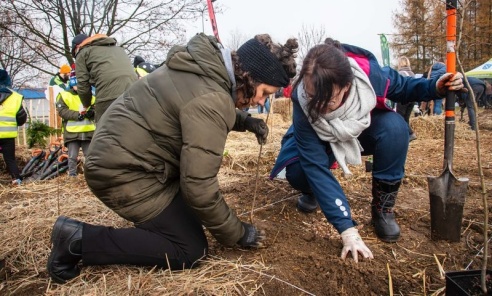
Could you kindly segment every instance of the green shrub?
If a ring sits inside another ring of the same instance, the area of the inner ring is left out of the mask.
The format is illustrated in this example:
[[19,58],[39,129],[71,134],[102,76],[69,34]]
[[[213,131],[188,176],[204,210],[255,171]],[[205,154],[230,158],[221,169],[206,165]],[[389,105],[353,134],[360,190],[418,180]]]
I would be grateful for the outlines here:
[[58,133],[58,130],[53,128],[46,124],[38,120],[34,121],[29,120],[28,126],[26,130],[27,136],[27,144],[29,148],[36,146],[42,148],[46,148],[47,138]]

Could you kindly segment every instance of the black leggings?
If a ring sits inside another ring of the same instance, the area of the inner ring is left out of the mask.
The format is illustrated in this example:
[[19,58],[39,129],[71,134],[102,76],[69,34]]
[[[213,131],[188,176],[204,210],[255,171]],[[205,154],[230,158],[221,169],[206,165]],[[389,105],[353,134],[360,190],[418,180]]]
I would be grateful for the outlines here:
[[3,139],[0,139],[0,151],[3,155],[4,160],[8,171],[14,180],[16,179],[20,179],[20,172],[18,167],[17,164],[15,156],[15,138],[7,138]]
[[202,225],[183,200],[179,193],[171,203],[157,217],[131,228],[117,228],[84,224],[82,236],[82,260],[84,265],[130,264],[140,266],[155,266],[177,270],[195,267],[197,260],[207,255],[208,251],[208,243]]

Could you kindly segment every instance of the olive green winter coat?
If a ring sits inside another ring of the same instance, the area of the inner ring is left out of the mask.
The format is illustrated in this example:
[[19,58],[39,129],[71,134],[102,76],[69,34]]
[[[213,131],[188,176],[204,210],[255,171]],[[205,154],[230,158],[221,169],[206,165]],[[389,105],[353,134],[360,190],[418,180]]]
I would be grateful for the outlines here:
[[83,42],[76,56],[76,71],[78,91],[79,95],[84,106],[89,107],[92,97],[92,91],[91,86],[95,87],[96,102],[105,102],[114,100],[122,94],[137,78],[130,60],[124,49],[116,44],[116,40],[111,37],[95,35],[88,38]]
[[165,65],[135,83],[111,105],[106,114],[98,124],[85,164],[85,174],[88,185],[97,197],[122,217],[136,223],[141,223],[154,217],[167,207],[179,191],[184,199],[204,225],[220,243],[231,246],[238,242],[244,232],[241,222],[233,211],[229,208],[220,192],[217,176],[221,163],[227,135],[232,130],[244,131],[244,120],[248,114],[237,110],[230,93],[232,84],[227,73],[222,55],[214,38],[199,34],[192,38],[186,46],[174,47],[169,53]]

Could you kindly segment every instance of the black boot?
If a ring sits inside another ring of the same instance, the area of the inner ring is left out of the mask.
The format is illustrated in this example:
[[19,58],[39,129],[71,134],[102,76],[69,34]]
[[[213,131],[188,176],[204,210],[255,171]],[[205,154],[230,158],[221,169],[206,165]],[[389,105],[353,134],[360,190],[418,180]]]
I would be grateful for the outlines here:
[[372,187],[372,191],[373,199],[371,205],[372,222],[374,226],[376,234],[383,242],[395,242],[399,239],[400,233],[400,229],[395,219],[393,209],[400,185],[402,181],[391,182],[387,182],[373,178]]
[[58,283],[63,283],[78,276],[81,273],[78,264],[82,257],[81,247],[82,243],[82,233],[83,223],[61,215],[56,221],[52,229],[51,240],[53,246],[47,262],[47,268],[48,272],[54,281]]
[[310,213],[314,212],[317,208],[318,204],[315,197],[311,195],[307,194],[302,194],[298,199],[297,206],[299,210],[306,213]]

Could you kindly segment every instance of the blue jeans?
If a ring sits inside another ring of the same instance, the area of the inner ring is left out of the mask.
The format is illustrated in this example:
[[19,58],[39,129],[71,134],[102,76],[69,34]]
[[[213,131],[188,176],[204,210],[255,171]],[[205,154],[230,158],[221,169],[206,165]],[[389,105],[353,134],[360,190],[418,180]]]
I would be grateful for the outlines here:
[[[392,182],[401,180],[404,176],[404,172],[409,143],[409,129],[408,125],[400,115],[395,112],[386,111],[374,109],[371,115],[371,124],[358,138],[364,150],[362,155],[373,155],[373,165],[372,176],[377,179]],[[307,194],[311,193],[310,187],[306,179],[304,172],[298,161],[287,166],[286,171],[286,177],[291,186],[295,189]],[[329,158],[330,166],[335,160],[334,155],[330,153]]]
[[398,181],[403,178],[405,165],[409,144],[409,127],[401,116],[395,112],[384,111],[376,109],[372,111],[371,124],[358,138],[364,150],[362,155],[373,155],[373,168],[372,172],[373,178],[390,182]]
[[436,115],[441,115],[442,113],[442,107],[443,99],[434,99],[434,105],[433,114]]

